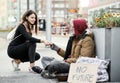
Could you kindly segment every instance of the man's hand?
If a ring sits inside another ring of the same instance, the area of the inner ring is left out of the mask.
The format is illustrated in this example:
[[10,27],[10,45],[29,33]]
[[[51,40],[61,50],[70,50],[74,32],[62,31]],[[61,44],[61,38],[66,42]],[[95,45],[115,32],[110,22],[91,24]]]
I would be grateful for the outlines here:
[[66,62],[71,63],[75,63],[77,59],[75,58],[69,58],[65,60]]

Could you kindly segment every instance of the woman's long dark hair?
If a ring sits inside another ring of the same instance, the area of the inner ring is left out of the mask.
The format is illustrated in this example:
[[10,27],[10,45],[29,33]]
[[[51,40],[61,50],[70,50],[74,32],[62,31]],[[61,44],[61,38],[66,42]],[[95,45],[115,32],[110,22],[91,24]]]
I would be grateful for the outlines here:
[[31,28],[33,29],[35,26],[35,32],[37,35],[37,29],[38,31],[37,26],[38,20],[37,15],[34,11],[30,10],[26,11],[22,17],[22,23],[27,22],[28,26],[28,28],[31,34],[31,32],[30,25],[28,24],[30,24],[28,20],[25,18],[31,15],[32,14],[36,15],[35,16],[36,21],[35,22],[32,26]]

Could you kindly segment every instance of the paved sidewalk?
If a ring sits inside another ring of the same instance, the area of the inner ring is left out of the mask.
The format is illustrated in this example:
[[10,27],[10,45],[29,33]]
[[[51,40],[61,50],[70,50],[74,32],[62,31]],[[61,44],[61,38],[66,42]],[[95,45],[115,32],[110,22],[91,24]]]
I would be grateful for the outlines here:
[[[14,72],[12,67],[11,62],[12,59],[8,57],[7,52],[8,41],[5,40],[7,39],[4,39],[0,38],[0,45],[1,43],[0,48],[0,83],[34,83],[32,82],[37,83],[60,83],[55,79],[45,79],[43,78],[38,74],[31,72],[28,71],[29,64],[28,62],[26,63],[21,63],[20,65],[21,71],[15,72]],[[43,45],[45,44],[37,44],[37,52],[40,53],[41,57],[44,56],[48,56],[55,57],[57,59],[62,60],[63,58],[58,55],[57,54],[57,53],[49,48],[47,48]],[[53,35],[52,38],[52,42],[59,46],[60,47],[64,49],[65,49],[67,43],[68,37],[69,36],[65,36]],[[35,37],[38,37],[36,38],[46,39],[45,34],[44,32],[41,36],[41,34]],[[39,59],[36,63],[36,65],[38,65],[42,67],[41,62]],[[61,83],[65,83],[67,82],[63,82]]]

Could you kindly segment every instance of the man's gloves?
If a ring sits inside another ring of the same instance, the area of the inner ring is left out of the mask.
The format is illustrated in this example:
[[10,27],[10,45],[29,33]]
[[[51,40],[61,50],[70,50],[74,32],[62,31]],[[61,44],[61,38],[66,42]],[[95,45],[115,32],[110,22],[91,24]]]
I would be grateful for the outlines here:
[[53,50],[58,51],[60,48],[56,45],[54,43],[50,45],[50,48]]

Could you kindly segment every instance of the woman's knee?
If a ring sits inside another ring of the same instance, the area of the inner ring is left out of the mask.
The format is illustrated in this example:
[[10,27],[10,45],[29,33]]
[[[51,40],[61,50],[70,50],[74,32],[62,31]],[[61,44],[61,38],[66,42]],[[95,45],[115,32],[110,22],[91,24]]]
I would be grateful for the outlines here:
[[28,42],[27,41],[27,46],[29,47],[33,46],[31,47],[36,47],[36,43]]
[[40,58],[41,57],[39,53],[35,53],[35,60],[39,60]]

